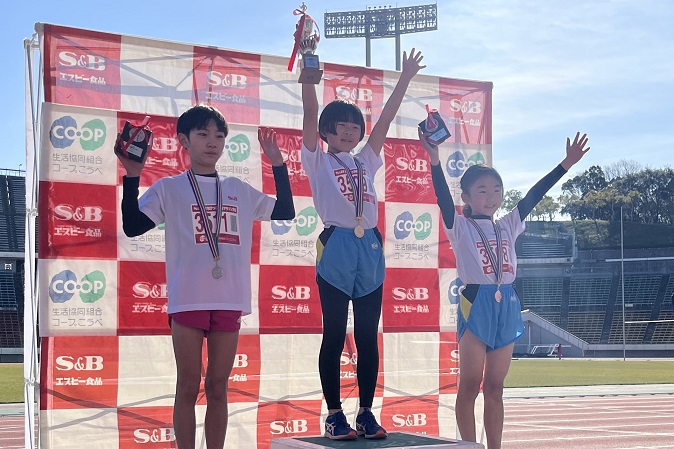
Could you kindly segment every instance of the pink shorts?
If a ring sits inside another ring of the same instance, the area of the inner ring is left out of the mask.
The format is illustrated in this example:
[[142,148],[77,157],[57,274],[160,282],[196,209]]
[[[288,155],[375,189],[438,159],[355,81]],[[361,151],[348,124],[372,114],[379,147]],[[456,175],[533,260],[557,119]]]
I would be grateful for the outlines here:
[[169,326],[172,320],[184,326],[201,329],[207,332],[212,331],[223,331],[232,332],[240,330],[241,318],[241,311],[225,310],[198,310],[194,311],[177,312],[169,315]]

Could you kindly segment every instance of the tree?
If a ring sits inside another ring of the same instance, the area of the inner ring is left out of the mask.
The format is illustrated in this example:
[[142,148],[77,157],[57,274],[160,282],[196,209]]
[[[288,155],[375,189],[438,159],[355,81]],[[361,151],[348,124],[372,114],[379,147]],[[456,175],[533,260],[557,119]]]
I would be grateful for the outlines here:
[[523,195],[521,191],[514,189],[512,189],[505,192],[501,208],[500,207],[499,212],[505,214],[509,212],[515,208],[519,202],[523,199]]
[[610,182],[615,179],[621,178],[637,174],[643,170],[643,166],[638,162],[633,160],[629,161],[623,159],[621,160],[606,166],[603,169],[605,175],[605,179]]

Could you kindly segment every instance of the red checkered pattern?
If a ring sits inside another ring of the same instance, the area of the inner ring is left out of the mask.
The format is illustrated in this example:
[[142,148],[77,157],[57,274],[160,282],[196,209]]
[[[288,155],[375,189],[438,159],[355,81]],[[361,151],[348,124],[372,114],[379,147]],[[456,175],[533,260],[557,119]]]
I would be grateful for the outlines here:
[[[220,174],[239,177],[265,193],[275,194],[271,168],[256,142],[258,125],[275,127],[289,170],[297,213],[295,220],[255,223],[252,273],[253,313],[245,317],[233,372],[230,378],[228,447],[267,448],[271,438],[320,434],[325,413],[317,367],[322,322],[315,276],[316,239],[323,226],[313,205],[308,180],[300,162],[301,96],[296,74],[286,71],[287,59],[48,25],[41,29],[45,102],[41,114],[39,173],[39,295],[41,346],[41,447],[168,448],[175,444],[171,420],[175,369],[166,313],[167,293],[164,265],[164,230],[161,226],[140,237],[128,238],[122,233],[120,211],[122,170],[113,152],[114,139],[126,120],[139,123],[146,114],[156,137],[141,179],[141,192],[162,176],[183,172],[189,165],[188,156],[176,139],[175,118],[195,102],[208,102],[220,108],[232,126],[218,168]],[[458,179],[470,164],[491,162],[491,84],[419,75],[412,82],[383,149],[384,167],[375,179],[380,201],[379,227],[384,237],[387,265],[380,338],[380,373],[374,405],[375,414],[385,428],[455,437],[453,406],[457,380],[456,297],[460,282],[456,280],[455,259],[444,233],[431,182],[429,161],[416,139],[416,125],[426,117],[425,103],[439,110],[454,135],[441,148],[441,160],[450,187],[458,202]],[[399,76],[394,72],[326,63],[318,94],[324,104],[338,97],[354,100],[364,112],[369,133]],[[342,394],[348,419],[354,418],[358,395],[355,374],[358,355],[350,332],[342,356]],[[203,438],[204,396],[197,404],[198,438]]]

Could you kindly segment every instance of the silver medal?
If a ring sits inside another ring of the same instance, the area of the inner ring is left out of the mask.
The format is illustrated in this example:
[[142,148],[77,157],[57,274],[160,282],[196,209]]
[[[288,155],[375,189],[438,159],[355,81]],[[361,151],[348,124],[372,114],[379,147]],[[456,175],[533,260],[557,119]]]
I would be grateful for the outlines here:
[[223,276],[224,272],[224,270],[221,266],[217,265],[212,269],[212,277],[215,279],[219,279]]

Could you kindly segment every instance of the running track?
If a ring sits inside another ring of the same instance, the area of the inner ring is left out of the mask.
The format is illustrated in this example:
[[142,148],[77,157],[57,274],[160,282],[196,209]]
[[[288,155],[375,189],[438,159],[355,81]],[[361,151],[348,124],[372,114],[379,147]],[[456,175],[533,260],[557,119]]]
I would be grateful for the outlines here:
[[[505,407],[506,419],[503,437],[503,449],[617,449],[674,448],[674,384],[665,385],[581,387],[522,389],[507,389],[505,395]],[[23,421],[23,404],[8,405],[0,403],[0,449],[24,449]]]

